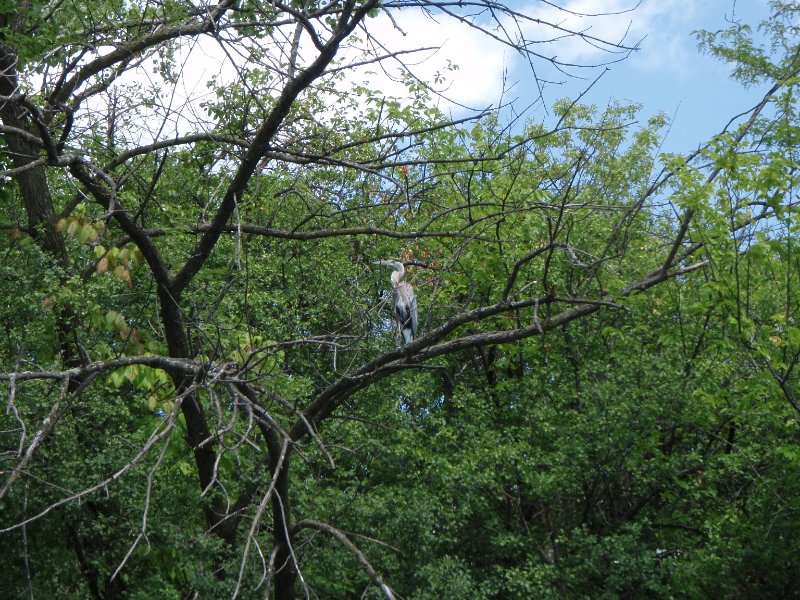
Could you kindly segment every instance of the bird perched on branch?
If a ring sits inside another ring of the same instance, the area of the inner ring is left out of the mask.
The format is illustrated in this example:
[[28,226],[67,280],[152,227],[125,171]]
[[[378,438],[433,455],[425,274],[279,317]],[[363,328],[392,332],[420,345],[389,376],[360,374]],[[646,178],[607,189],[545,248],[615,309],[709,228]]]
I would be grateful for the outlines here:
[[391,274],[392,296],[394,305],[395,319],[404,344],[409,344],[414,340],[417,331],[418,315],[416,298],[412,287],[409,283],[402,281],[405,271],[403,263],[395,260],[382,260],[375,263],[384,266],[392,267],[395,271]]

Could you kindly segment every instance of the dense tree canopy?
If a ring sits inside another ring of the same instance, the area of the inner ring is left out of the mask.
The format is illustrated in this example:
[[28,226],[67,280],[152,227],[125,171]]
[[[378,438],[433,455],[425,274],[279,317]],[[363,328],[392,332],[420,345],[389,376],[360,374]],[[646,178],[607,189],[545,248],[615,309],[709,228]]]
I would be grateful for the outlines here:
[[[25,0],[0,4],[0,298],[5,342],[0,349],[0,381],[6,401],[0,421],[0,590],[8,598],[308,598],[787,597],[800,593],[800,425],[796,367],[800,354],[800,294],[796,204],[800,3],[775,0],[768,22],[699,34],[700,48],[731,64],[741,83],[763,91],[763,100],[689,155],[659,153],[667,118],[636,124],[638,107],[558,100],[543,114],[507,122],[499,110],[449,115],[437,107],[437,86],[414,75],[414,48],[398,51],[383,44],[376,22],[407,10],[474,27],[525,56],[540,90],[551,74],[593,67],[563,63],[542,48],[565,35],[603,49],[610,63],[634,49],[488,0],[335,0],[330,2]],[[392,317],[389,271],[375,261],[402,260],[419,302],[419,332],[413,342],[401,345]],[[401,64],[402,98],[370,87],[369,72]],[[190,64],[212,55],[224,60],[233,75],[196,81]]]

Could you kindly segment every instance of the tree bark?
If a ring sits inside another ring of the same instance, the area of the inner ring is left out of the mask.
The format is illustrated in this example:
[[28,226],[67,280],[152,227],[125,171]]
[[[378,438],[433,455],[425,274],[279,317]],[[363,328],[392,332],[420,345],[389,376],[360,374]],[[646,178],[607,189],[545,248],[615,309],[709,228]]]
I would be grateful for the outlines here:
[[[58,260],[61,266],[65,266],[67,258],[64,240],[56,231],[56,215],[46,177],[44,165],[28,167],[39,158],[40,150],[31,142],[17,135],[5,133],[4,138],[12,157],[14,168],[20,170],[15,177],[18,183],[28,220],[28,228],[46,252]],[[6,125],[35,135],[28,116],[28,111],[22,104],[18,93],[17,64],[17,54],[6,44],[0,41],[0,120]]]
[[297,577],[297,571],[291,545],[291,512],[289,494],[289,460],[291,453],[289,447],[283,457],[281,441],[272,429],[265,433],[269,450],[269,467],[271,473],[278,472],[271,502],[273,517],[273,542],[278,549],[275,562],[276,568],[274,580],[275,600],[294,600],[296,593],[295,585]]

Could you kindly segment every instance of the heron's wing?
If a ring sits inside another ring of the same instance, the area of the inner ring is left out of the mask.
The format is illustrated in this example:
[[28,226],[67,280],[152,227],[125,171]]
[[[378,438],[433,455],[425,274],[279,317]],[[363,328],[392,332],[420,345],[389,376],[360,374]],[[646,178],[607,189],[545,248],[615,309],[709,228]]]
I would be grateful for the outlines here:
[[411,296],[410,313],[411,311],[411,324],[413,336],[416,338],[417,332],[418,318],[418,314],[417,301],[413,290],[409,284],[409,289]]
[[406,328],[411,328],[413,334],[416,335],[416,331],[418,318],[416,299],[411,285],[405,282],[400,282],[395,288],[393,294],[394,298],[395,311],[398,323],[401,329]]

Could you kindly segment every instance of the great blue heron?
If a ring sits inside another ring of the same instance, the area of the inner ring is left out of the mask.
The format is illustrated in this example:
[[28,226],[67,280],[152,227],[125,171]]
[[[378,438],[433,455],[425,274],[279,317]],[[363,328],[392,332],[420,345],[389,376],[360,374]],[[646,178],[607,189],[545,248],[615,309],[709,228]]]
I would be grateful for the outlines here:
[[396,322],[404,344],[410,344],[416,336],[418,320],[418,314],[416,298],[412,286],[408,283],[402,280],[405,273],[404,265],[400,262],[395,260],[382,260],[374,263],[391,267],[395,270],[391,273],[392,296]]

